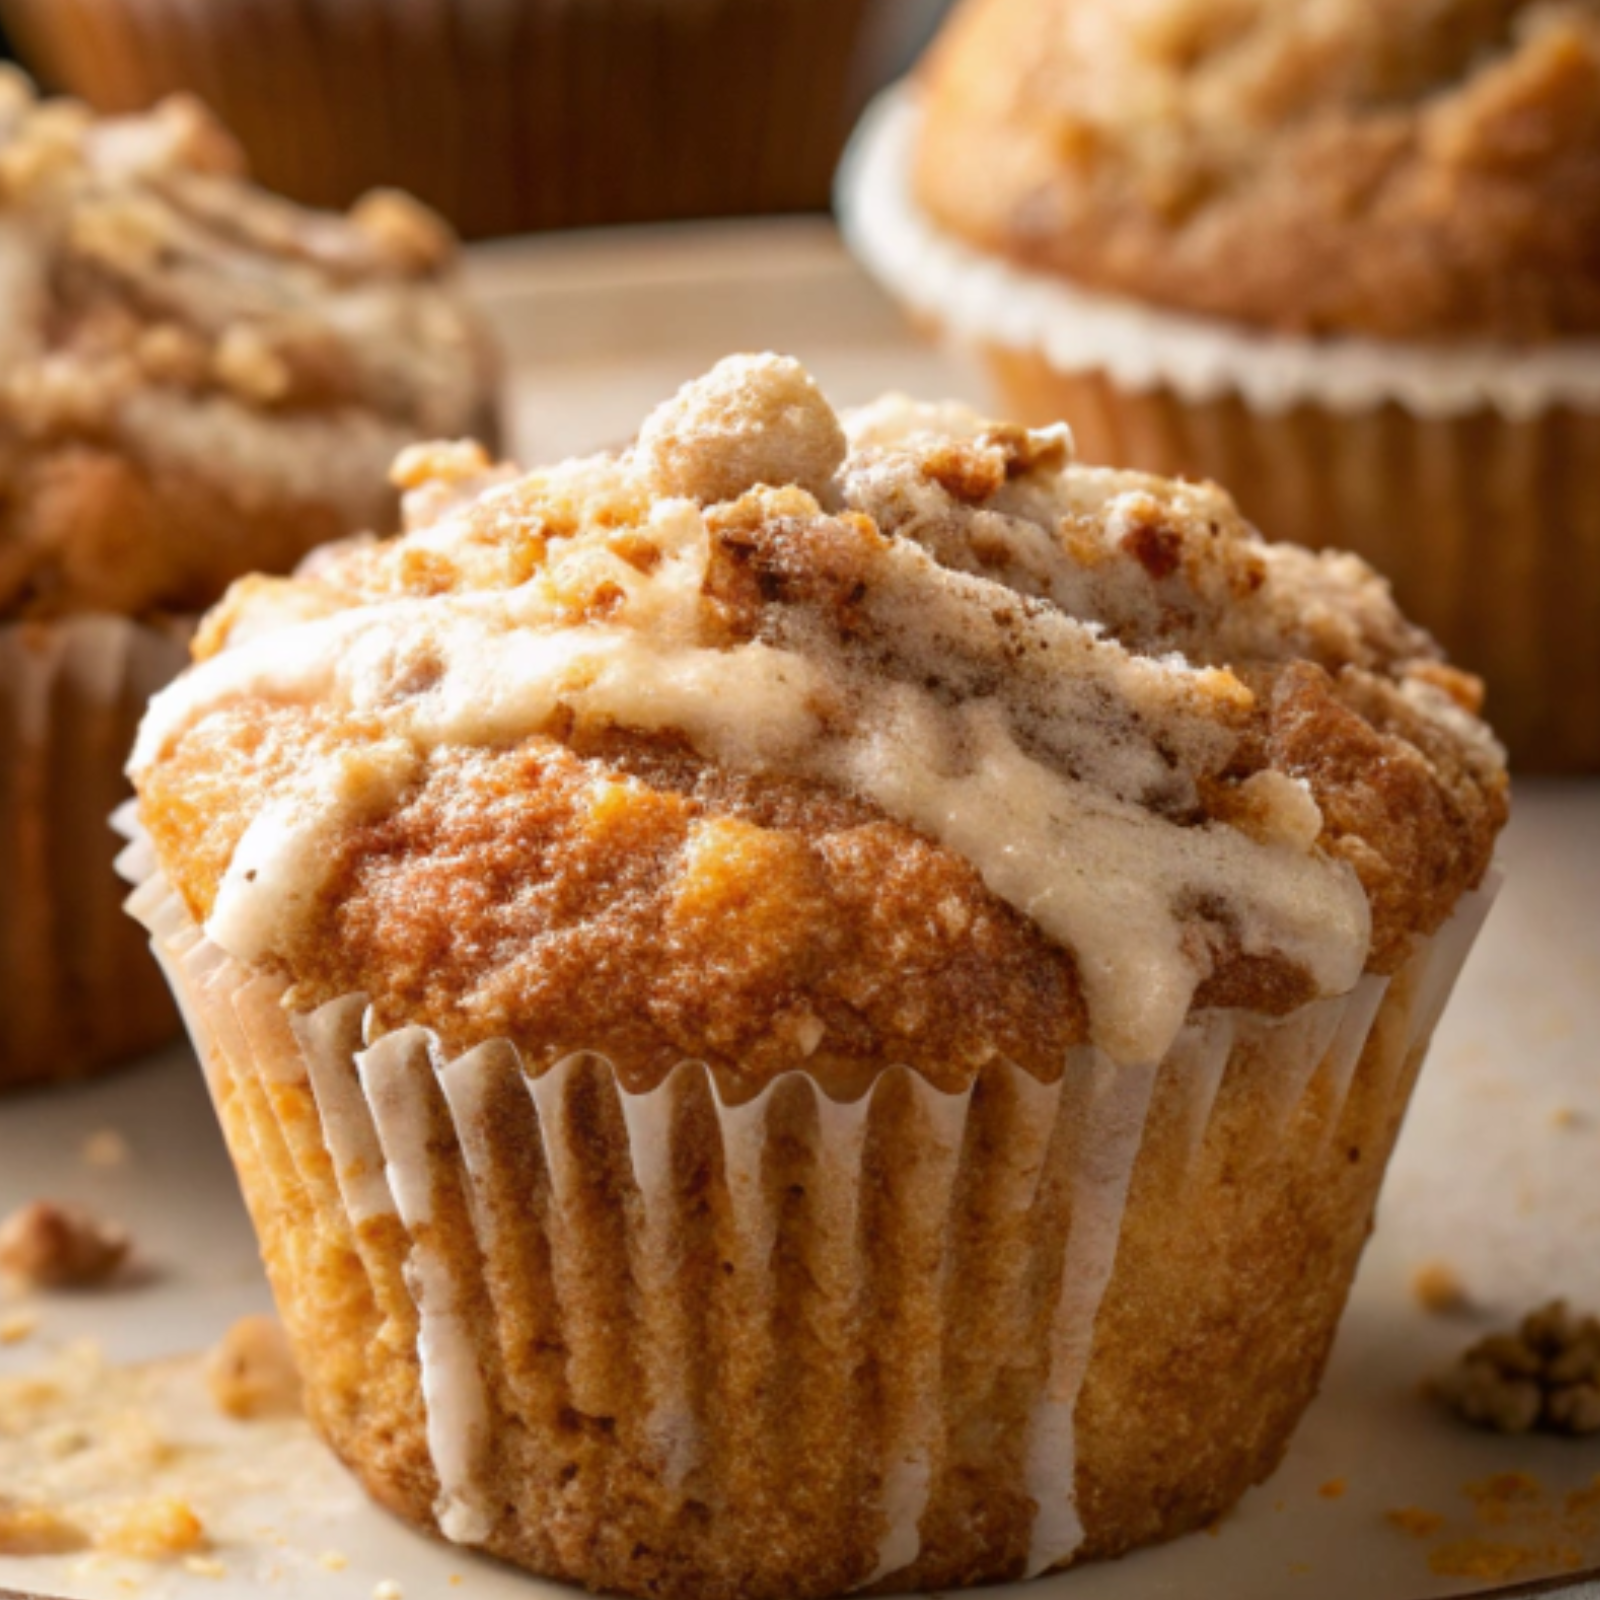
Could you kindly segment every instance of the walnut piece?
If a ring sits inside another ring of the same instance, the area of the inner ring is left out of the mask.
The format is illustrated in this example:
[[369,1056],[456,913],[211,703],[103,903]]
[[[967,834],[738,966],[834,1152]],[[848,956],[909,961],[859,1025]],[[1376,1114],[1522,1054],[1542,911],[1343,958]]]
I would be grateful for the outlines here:
[[106,1282],[125,1261],[131,1242],[125,1229],[100,1219],[82,1207],[39,1200],[21,1208],[0,1225],[0,1272],[39,1288],[90,1287]]
[[298,1413],[302,1406],[300,1381],[281,1325],[271,1316],[253,1315],[235,1322],[207,1358],[206,1379],[214,1403],[225,1415],[241,1420]]
[[1490,1335],[1465,1351],[1455,1367],[1432,1384],[1433,1393],[1465,1421],[1500,1433],[1517,1434],[1537,1431],[1576,1436],[1600,1434],[1600,1319],[1573,1314],[1563,1300],[1555,1300],[1525,1317],[1514,1333]]

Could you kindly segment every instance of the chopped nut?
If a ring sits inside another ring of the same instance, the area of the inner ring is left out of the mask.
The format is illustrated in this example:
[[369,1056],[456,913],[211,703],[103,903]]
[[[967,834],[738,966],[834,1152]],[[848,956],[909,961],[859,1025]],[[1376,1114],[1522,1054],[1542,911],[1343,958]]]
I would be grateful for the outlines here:
[[1559,1299],[1526,1316],[1515,1333],[1490,1335],[1465,1352],[1456,1367],[1432,1384],[1433,1393],[1465,1421],[1504,1433],[1548,1432],[1575,1436],[1600,1433],[1600,1320],[1576,1316]]
[[299,1413],[301,1406],[301,1385],[283,1329],[274,1317],[257,1314],[236,1321],[209,1355],[205,1374],[213,1401],[224,1414],[242,1420]]
[[147,1560],[162,1560],[200,1551],[205,1547],[206,1537],[203,1525],[188,1503],[176,1498],[166,1497],[140,1503],[130,1510],[97,1541],[101,1548],[119,1554]]
[[378,1583],[373,1590],[373,1600],[403,1600],[403,1591],[401,1587],[395,1580],[387,1579]]
[[1411,1285],[1413,1295],[1426,1311],[1438,1314],[1446,1314],[1463,1310],[1469,1302],[1464,1284],[1454,1269],[1446,1262],[1435,1260],[1418,1265],[1412,1276]]
[[318,1564],[324,1569],[331,1572],[338,1572],[344,1570],[348,1564],[348,1557],[342,1552],[329,1550],[322,1553],[318,1556]]
[[34,1556],[67,1554],[83,1549],[87,1543],[86,1536],[78,1526],[55,1511],[39,1506],[12,1505],[0,1499],[0,1556]]
[[435,213],[401,190],[376,189],[361,197],[350,210],[350,219],[398,268],[411,273],[432,273],[442,268],[453,258],[455,247],[453,234]]
[[0,1271],[40,1288],[87,1287],[103,1283],[117,1271],[127,1257],[130,1241],[124,1229],[102,1221],[81,1207],[38,1201],[22,1208],[0,1226]]

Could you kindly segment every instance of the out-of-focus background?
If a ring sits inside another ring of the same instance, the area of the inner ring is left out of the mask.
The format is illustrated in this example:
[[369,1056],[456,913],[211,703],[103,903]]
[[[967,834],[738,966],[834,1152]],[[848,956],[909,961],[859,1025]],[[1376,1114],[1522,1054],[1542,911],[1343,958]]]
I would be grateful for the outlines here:
[[618,223],[808,211],[826,207],[832,174],[851,125],[874,90],[906,69],[948,8],[948,0],[216,0],[2,0],[0,18],[9,48],[46,88],[72,92],[104,111],[135,110],[179,89],[201,95],[237,133],[266,185],[312,205],[343,206],[374,185],[403,186],[436,207],[468,238]]

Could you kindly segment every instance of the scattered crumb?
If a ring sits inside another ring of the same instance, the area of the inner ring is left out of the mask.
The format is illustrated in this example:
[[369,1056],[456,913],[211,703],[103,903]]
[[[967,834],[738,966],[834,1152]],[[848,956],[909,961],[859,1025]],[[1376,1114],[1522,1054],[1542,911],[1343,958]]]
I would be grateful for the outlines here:
[[457,1573],[452,1573],[449,1578],[449,1582],[451,1586],[458,1586],[462,1584],[464,1580],[461,1574]]
[[1469,1303],[1464,1283],[1453,1267],[1440,1259],[1421,1263],[1413,1272],[1411,1282],[1412,1293],[1421,1306],[1430,1313],[1445,1314],[1461,1311]]
[[401,1587],[395,1580],[387,1579],[378,1583],[373,1590],[373,1600],[403,1600],[403,1591]]
[[1464,1421],[1502,1433],[1519,1434],[1537,1431],[1577,1436],[1600,1433],[1600,1320],[1574,1315],[1559,1299],[1526,1316],[1514,1333],[1491,1335],[1469,1348],[1450,1371],[1432,1383],[1430,1391]]
[[1417,1507],[1403,1507],[1389,1510],[1385,1514],[1385,1519],[1398,1530],[1412,1537],[1423,1539],[1430,1537],[1444,1527],[1446,1519],[1443,1515]]
[[1543,1487],[1539,1479],[1530,1473],[1514,1470],[1496,1474],[1487,1479],[1466,1484],[1462,1491],[1480,1510],[1520,1502],[1537,1501],[1543,1494]]
[[36,1315],[26,1312],[17,1312],[0,1317],[0,1345],[14,1345],[22,1343],[34,1334],[38,1327],[38,1319]]
[[14,1505],[0,1497],[0,1555],[13,1556],[62,1555],[82,1550],[88,1543],[87,1536],[77,1524],[50,1508],[34,1505]]
[[1468,1578],[1486,1582],[1574,1571],[1600,1559],[1600,1475],[1587,1486],[1559,1496],[1548,1492],[1539,1479],[1525,1471],[1507,1471],[1463,1486],[1462,1495],[1472,1505],[1470,1523],[1448,1526],[1445,1516],[1411,1507],[1386,1513],[1387,1520],[1402,1531],[1424,1540],[1443,1535],[1428,1554],[1429,1569],[1437,1576]]
[[1561,1106],[1552,1112],[1550,1118],[1551,1125],[1558,1129],[1567,1130],[1578,1128],[1584,1125],[1584,1117],[1578,1110],[1569,1106]]
[[187,1501],[174,1497],[161,1497],[136,1504],[108,1528],[98,1542],[102,1548],[115,1553],[148,1560],[168,1559],[203,1549],[208,1543],[203,1525]]
[[1309,1563],[1301,1562],[1295,1562],[1288,1566],[1288,1576],[1297,1577],[1309,1575],[1313,1569]]
[[131,1243],[125,1229],[101,1220],[82,1207],[37,1200],[12,1214],[0,1227],[0,1271],[31,1286],[47,1288],[90,1287],[107,1281],[125,1261]]
[[1342,1498],[1347,1491],[1347,1481],[1342,1478],[1335,1478],[1323,1483],[1318,1490],[1319,1496],[1324,1499],[1335,1500]]
[[126,1138],[115,1128],[103,1128],[89,1135],[84,1141],[80,1149],[80,1160],[87,1166],[99,1169],[111,1169],[126,1165],[131,1156],[131,1148]]
[[348,1564],[348,1558],[344,1553],[330,1550],[320,1554],[317,1559],[320,1566],[327,1571],[334,1572],[344,1571]]
[[183,1565],[185,1570],[195,1575],[205,1577],[222,1578],[227,1576],[228,1570],[225,1563],[213,1557],[192,1555],[185,1558]]
[[301,1385],[281,1324],[272,1316],[253,1314],[234,1323],[208,1357],[206,1367],[207,1384],[214,1403],[225,1415],[241,1420],[297,1414],[302,1408]]

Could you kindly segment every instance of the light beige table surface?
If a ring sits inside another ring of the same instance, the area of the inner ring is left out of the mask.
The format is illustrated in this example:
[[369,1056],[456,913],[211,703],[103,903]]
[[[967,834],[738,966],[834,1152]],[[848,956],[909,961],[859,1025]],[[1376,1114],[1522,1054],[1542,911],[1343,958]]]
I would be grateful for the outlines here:
[[[1551,1498],[1600,1476],[1600,1442],[1511,1441],[1470,1433],[1441,1416],[1417,1393],[1420,1381],[1484,1328],[1558,1292],[1600,1309],[1600,782],[1524,783],[1502,852],[1507,882],[1443,1025],[1390,1176],[1381,1214],[1324,1386],[1281,1471],[1217,1531],[1130,1559],[1001,1593],[1037,1600],[1276,1600],[1422,1600],[1483,1586],[1430,1572],[1431,1543],[1397,1532],[1383,1513],[1405,1505],[1440,1511],[1471,1532],[1463,1486],[1507,1469],[1531,1472]],[[888,387],[982,399],[978,380],[958,362],[914,344],[893,311],[846,259],[826,224],[797,222],[492,247],[474,254],[471,278],[507,341],[515,454],[530,462],[625,439],[651,405],[730,349],[779,348],[804,358],[836,401],[861,401]],[[200,1350],[241,1313],[267,1304],[250,1237],[192,1058],[180,1049],[100,1085],[0,1104],[0,1213],[38,1194],[85,1199],[127,1221],[151,1270],[143,1284],[108,1296],[57,1297],[37,1304],[38,1332],[0,1350],[0,1379],[33,1369],[70,1341],[92,1337],[119,1363]],[[381,1579],[397,1579],[407,1599],[466,1594],[486,1600],[544,1600],[568,1592],[416,1538],[374,1510],[304,1433],[247,1434],[198,1413],[192,1368],[177,1367],[156,1403],[205,1464],[198,1495],[214,1494],[223,1575],[76,1558],[0,1559],[0,1585],[72,1596],[307,1596],[366,1600]],[[1466,1284],[1474,1309],[1458,1318],[1425,1314],[1408,1289],[1413,1269],[1429,1260],[1447,1261]],[[110,1169],[84,1163],[84,1139],[107,1126],[125,1135],[131,1159]],[[336,1573],[316,1559],[332,1548],[348,1559]],[[1600,1539],[1582,1554],[1600,1568]]]

